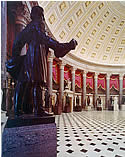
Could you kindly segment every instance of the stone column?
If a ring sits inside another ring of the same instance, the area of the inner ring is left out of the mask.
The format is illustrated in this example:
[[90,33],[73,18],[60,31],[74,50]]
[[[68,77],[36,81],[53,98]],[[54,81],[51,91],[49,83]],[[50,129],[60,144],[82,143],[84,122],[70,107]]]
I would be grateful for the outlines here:
[[[30,21],[30,12],[28,10],[27,6],[23,5],[25,4],[20,4],[18,8],[17,6],[16,12],[16,16],[15,23],[16,33],[15,31],[17,37],[18,33],[22,31]],[[24,45],[23,49],[22,47],[21,55],[25,55],[26,53],[26,45]]]
[[63,61],[61,61],[59,65],[60,65],[60,77],[59,90],[59,103],[58,110],[58,114],[61,114],[62,113],[63,105],[63,100],[64,92],[63,94],[64,88],[64,65],[65,65]]
[[7,74],[5,65],[7,53],[7,1],[1,1],[1,91],[2,89],[1,94],[2,92],[1,97],[1,109],[5,111],[7,110],[7,102],[8,104],[7,93],[8,89],[7,88]]
[[86,102],[86,73],[88,72],[84,71],[83,74],[83,81],[82,94],[82,108],[84,108],[85,110]]
[[48,86],[49,94],[52,95],[52,69],[53,61],[53,57],[54,51],[51,49],[49,49],[48,60],[48,77],[49,75],[48,80]]
[[94,103],[96,107],[96,102],[98,94],[98,86],[97,88],[98,80],[98,73],[95,73],[94,80],[94,90],[95,88],[94,95]]
[[106,82],[106,108],[107,110],[110,102],[110,74],[107,73]]
[[1,34],[2,32],[1,37],[1,87],[2,89],[6,87],[3,86],[6,79],[6,70],[5,66],[7,51],[7,1],[2,1],[1,4]]
[[119,105],[121,106],[122,105],[122,101],[123,91],[123,78],[124,74],[120,74],[119,77]]
[[74,67],[71,68],[72,78],[72,85],[73,97],[73,109],[75,105],[75,74],[76,68]]
[[50,101],[49,104],[51,108],[52,102],[52,69],[53,61],[53,57],[54,51],[51,49],[49,49],[48,60],[48,73],[47,71],[48,75],[48,89],[50,97]]

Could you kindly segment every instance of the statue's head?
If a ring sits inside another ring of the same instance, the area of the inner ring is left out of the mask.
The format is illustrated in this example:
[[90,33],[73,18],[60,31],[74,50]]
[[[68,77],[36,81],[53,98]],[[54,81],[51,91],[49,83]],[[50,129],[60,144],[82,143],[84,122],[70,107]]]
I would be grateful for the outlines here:
[[44,15],[44,11],[42,7],[38,6],[34,6],[31,11],[31,15],[30,15],[32,20],[39,19],[45,20]]

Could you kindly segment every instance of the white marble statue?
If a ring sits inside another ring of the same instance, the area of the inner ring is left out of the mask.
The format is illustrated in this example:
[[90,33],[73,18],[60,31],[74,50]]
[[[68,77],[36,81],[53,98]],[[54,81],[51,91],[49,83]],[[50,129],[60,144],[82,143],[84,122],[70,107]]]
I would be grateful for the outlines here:
[[118,111],[119,110],[118,103],[118,99],[115,95],[114,100],[114,111]]

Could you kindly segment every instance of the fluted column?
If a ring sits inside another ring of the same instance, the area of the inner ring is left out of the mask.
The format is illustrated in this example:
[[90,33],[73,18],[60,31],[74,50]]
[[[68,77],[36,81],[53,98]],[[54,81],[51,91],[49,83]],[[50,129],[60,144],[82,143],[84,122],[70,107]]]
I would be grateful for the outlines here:
[[58,114],[61,114],[62,113],[63,103],[63,98],[64,84],[64,64],[65,66],[64,62],[61,61],[59,65],[60,65],[60,81],[59,86],[60,84],[59,89],[59,103],[58,110]]
[[72,78],[72,90],[74,94],[75,92],[75,74],[76,68],[74,67],[71,68]]
[[52,104],[52,69],[53,61],[53,57],[54,51],[51,49],[49,49],[48,60],[48,89],[50,97],[50,107]]
[[85,70],[83,73],[83,81],[82,94],[82,108],[85,108],[86,104],[86,76],[87,72]]
[[119,105],[123,104],[122,103],[123,89],[123,78],[124,74],[120,74],[119,77]]
[[110,74],[107,74],[106,81],[106,107],[107,109],[110,102]]
[[94,103],[96,107],[96,102],[98,94],[98,89],[97,85],[98,81],[98,73],[95,73],[94,80],[94,91],[95,89],[94,94]]
[[73,97],[73,109],[75,105],[75,74],[76,68],[74,67],[71,68],[72,78],[72,85]]
[[[26,12],[25,14],[26,11],[24,11],[25,9],[23,6],[23,4],[19,6],[20,8],[19,10],[17,7],[16,14],[15,25],[16,33],[16,37],[19,33],[20,32],[25,28],[25,27],[28,23],[28,22],[25,17],[26,15],[25,16]],[[25,55],[26,53],[26,46],[25,44],[21,51],[21,55]],[[30,18],[30,13],[28,14],[27,12],[27,18],[29,16]]]
[[5,64],[7,52],[7,1],[2,1],[1,4],[1,34],[2,32],[1,39],[1,88],[6,88],[4,87],[3,86],[3,85],[6,79],[6,71]]

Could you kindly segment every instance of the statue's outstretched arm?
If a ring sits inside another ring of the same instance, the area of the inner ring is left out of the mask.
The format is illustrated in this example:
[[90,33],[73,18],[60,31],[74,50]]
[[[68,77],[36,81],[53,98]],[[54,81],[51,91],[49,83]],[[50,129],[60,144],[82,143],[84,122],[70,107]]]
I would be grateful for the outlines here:
[[40,39],[41,43],[45,44],[46,46],[53,49],[56,57],[58,58],[59,57],[64,57],[70,50],[74,50],[77,44],[76,40],[72,39],[69,43],[60,43],[57,41],[48,36],[44,33],[42,33],[39,29],[38,32]]

